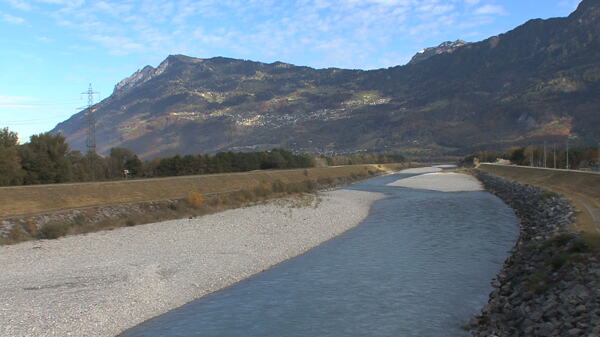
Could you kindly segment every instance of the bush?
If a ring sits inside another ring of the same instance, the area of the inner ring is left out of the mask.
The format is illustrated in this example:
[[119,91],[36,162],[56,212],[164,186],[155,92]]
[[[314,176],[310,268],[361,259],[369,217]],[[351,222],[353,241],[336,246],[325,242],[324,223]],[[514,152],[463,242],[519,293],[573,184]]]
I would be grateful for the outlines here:
[[550,191],[544,191],[541,196],[542,201],[543,200],[546,200],[554,198],[557,198],[561,196],[557,193]]
[[546,263],[552,268],[552,271],[556,271],[560,269],[569,259],[568,255],[564,253],[560,254],[558,254],[549,259]]
[[188,193],[187,200],[189,204],[193,207],[197,208],[202,206],[203,205],[205,200],[203,195],[200,193],[193,191]]
[[261,183],[260,185],[254,188],[253,192],[255,196],[260,197],[266,197],[270,195],[272,193],[271,186],[267,185],[268,184]]
[[318,178],[317,183],[319,184],[317,185],[328,187],[332,185],[333,185],[334,181],[332,178],[327,177],[325,178]]
[[286,188],[285,184],[280,180],[278,179],[272,183],[272,191],[277,193],[281,193],[285,192]]
[[242,203],[245,202],[250,201],[254,199],[254,195],[250,191],[246,189],[243,189],[238,191],[233,194],[233,198],[238,201]]
[[227,194],[221,197],[221,201],[223,205],[232,206],[239,206],[247,201],[253,200],[252,199],[251,194],[249,191],[245,190],[239,190]]
[[208,204],[213,207],[217,207],[223,203],[223,201],[221,197],[217,196],[213,196],[208,200]]
[[581,239],[576,239],[572,241],[570,246],[568,250],[566,251],[569,253],[585,253],[589,251],[590,249],[588,245]]
[[52,224],[48,224],[44,226],[38,231],[37,236],[40,239],[55,239],[64,236],[68,233],[68,225],[61,223],[54,223]]
[[85,225],[88,221],[88,220],[84,214],[77,214],[73,219],[73,225],[77,226],[81,226]]

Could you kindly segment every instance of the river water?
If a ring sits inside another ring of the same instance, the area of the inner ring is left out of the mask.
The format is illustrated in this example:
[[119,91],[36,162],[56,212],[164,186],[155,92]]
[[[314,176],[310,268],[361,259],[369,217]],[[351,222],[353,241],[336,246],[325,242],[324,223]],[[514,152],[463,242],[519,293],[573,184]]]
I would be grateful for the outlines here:
[[395,174],[352,185],[349,189],[386,193],[386,198],[375,203],[368,218],[357,227],[301,255],[253,277],[148,321],[123,333],[121,337],[160,336],[186,337],[197,336],[386,336],[409,337],[452,337],[469,336],[460,326],[481,310],[491,290],[490,282],[500,269],[518,235],[518,219],[510,208],[489,192],[469,192],[449,193],[384,186],[409,174]]

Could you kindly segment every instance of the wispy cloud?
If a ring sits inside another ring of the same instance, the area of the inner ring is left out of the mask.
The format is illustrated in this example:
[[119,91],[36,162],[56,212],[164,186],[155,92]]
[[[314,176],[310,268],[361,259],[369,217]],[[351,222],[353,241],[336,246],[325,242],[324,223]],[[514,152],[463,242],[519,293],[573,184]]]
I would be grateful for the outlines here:
[[20,17],[5,13],[0,12],[0,19],[5,22],[13,24],[20,24],[25,22],[25,19],[24,19]]
[[[487,22],[476,18],[480,16],[490,16],[507,13],[503,7],[487,2],[491,0],[304,0],[288,1],[266,0],[206,0],[202,1],[184,0],[143,0],[139,1],[93,0],[35,0],[38,5],[42,4],[59,25],[77,30],[91,42],[113,54],[123,55],[135,53],[153,54],[180,53],[191,53],[198,56],[214,56],[215,49],[231,57],[250,58],[259,56],[266,60],[280,59],[285,60],[294,59],[294,55],[307,55],[314,60],[310,65],[317,66],[328,64],[338,66],[373,65],[373,55],[387,49],[376,66],[389,66],[394,54],[386,46],[408,40],[418,42],[430,39],[452,29],[470,29]],[[460,22],[475,22],[468,27],[460,26]],[[207,50],[213,55],[200,55]]]
[[4,95],[0,95],[0,108],[11,108],[26,109],[36,107],[39,105],[40,99],[35,97],[15,96]]
[[35,109],[55,107],[70,107],[78,101],[74,100],[70,101],[51,101],[37,97],[17,96],[4,95],[0,95],[0,109]]
[[18,0],[6,0],[11,7],[15,9],[26,11],[29,11],[33,9],[33,6],[29,3],[24,1]]
[[488,4],[477,8],[474,12],[475,14],[480,15],[506,15],[507,13],[503,6]]
[[476,5],[480,3],[480,0],[465,0],[465,4],[468,6],[472,6]]

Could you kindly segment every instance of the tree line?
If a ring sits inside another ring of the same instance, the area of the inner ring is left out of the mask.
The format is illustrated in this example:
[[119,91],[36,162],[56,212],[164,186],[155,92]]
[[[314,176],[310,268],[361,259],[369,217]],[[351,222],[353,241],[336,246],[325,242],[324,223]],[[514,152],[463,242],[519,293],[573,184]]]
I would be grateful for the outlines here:
[[363,153],[359,154],[354,154],[347,156],[324,156],[318,157],[322,160],[324,160],[327,166],[351,165],[366,164],[375,164],[396,163],[403,162],[407,159],[401,154],[395,153],[389,154],[367,153]]
[[0,130],[0,186],[42,184],[113,180],[127,178],[145,178],[220,173],[241,172],[256,170],[305,168],[318,166],[375,163],[386,163],[405,158],[396,155],[390,156],[367,154],[354,155],[349,157],[316,157],[306,154],[296,154],[288,150],[278,149],[261,152],[223,152],[212,155],[180,155],[143,161],[131,150],[118,147],[111,149],[106,157],[93,153],[84,154],[80,151],[72,151],[63,136],[59,134],[44,133],[31,136],[29,142],[21,145],[18,141],[18,135],[6,128]]

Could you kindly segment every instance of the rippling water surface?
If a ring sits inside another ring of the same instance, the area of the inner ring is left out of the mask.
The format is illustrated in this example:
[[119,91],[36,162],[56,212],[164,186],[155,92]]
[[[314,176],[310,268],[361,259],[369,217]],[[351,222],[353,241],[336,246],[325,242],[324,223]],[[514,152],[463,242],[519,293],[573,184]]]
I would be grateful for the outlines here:
[[390,187],[384,185],[408,175],[396,174],[352,185],[349,189],[382,192],[388,197],[375,203],[368,218],[359,226],[305,254],[223,290],[188,304],[125,332],[122,337],[147,336],[389,336],[407,337],[468,336],[460,327],[487,302],[491,280],[500,269],[518,234],[518,220],[511,209],[494,196],[486,192],[447,193]]

